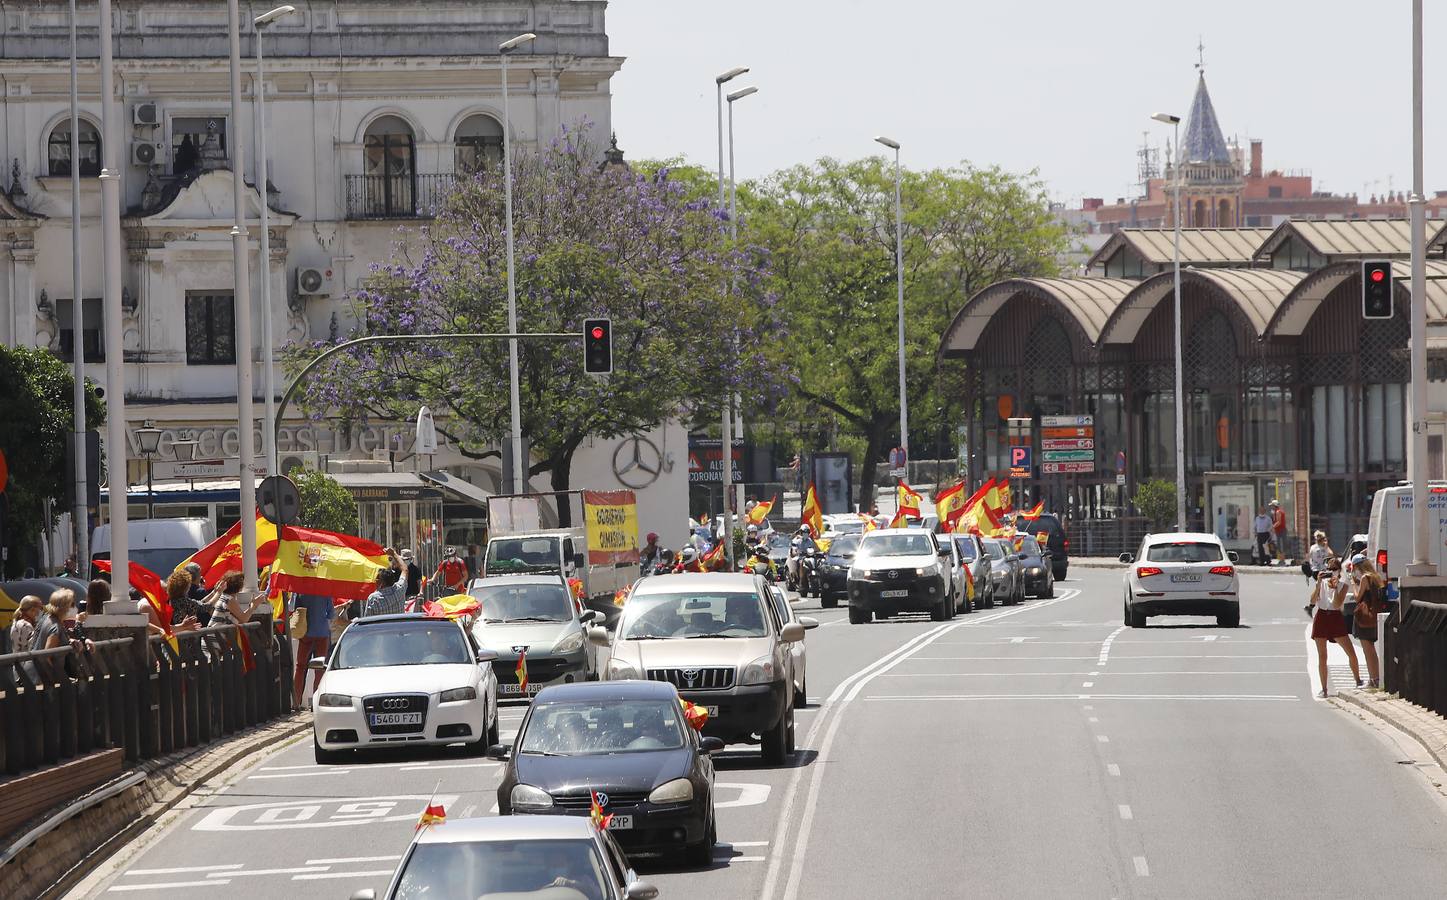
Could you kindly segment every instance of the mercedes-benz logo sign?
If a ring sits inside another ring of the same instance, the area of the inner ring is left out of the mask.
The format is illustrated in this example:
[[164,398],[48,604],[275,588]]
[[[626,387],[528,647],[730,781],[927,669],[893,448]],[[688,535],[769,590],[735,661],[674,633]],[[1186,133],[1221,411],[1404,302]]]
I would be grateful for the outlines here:
[[686,682],[686,686],[693,687],[700,673],[698,669],[683,669],[680,674]]
[[410,704],[407,699],[399,698],[390,698],[382,701],[380,705],[385,710],[402,710],[407,708]]
[[610,801],[609,795],[601,791],[596,791],[595,795],[599,806],[604,808],[608,806]]
[[613,457],[613,472],[621,484],[632,489],[641,489],[650,485],[659,478],[663,470],[663,462],[660,450],[650,439],[641,435],[633,435],[622,440],[615,449]]

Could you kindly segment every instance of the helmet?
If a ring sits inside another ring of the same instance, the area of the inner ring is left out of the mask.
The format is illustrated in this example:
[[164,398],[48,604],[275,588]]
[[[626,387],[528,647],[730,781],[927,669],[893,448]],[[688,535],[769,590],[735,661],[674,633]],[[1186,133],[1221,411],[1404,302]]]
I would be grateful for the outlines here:
[[800,527],[800,531],[804,534],[808,535],[812,535],[812,531],[811,526],[807,523],[803,523]]
[[646,536],[646,541],[651,543],[658,541],[658,534],[654,532],[649,532]]
[[684,563],[690,563],[695,561],[697,557],[697,552],[695,548],[691,546],[686,546],[681,553],[681,558]]
[[755,524],[749,524],[747,527],[747,532],[750,534],[756,534],[760,528]]

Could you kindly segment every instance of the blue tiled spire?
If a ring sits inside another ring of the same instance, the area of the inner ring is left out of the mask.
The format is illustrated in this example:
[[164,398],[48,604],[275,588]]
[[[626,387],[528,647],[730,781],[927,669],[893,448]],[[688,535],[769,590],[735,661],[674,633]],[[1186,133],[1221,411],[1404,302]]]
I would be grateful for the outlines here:
[[1229,163],[1231,159],[1206,86],[1203,71],[1200,76],[1190,112],[1183,141],[1184,162],[1188,163],[1203,162]]

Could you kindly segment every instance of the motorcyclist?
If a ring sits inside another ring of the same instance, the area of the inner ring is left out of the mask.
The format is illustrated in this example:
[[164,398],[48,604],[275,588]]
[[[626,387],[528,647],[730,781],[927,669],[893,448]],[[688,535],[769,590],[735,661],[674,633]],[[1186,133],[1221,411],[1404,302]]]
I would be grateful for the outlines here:
[[694,547],[686,545],[676,559],[674,573],[691,572],[702,572],[703,568],[700,562],[700,555]]
[[646,536],[646,544],[640,551],[640,565],[642,573],[647,574],[658,564],[664,549],[658,543],[658,534],[650,531]]
[[802,523],[791,539],[790,553],[786,562],[786,570],[790,584],[797,586],[800,582],[800,561],[808,549],[814,549],[817,553],[817,544],[812,533],[812,527],[807,523]]

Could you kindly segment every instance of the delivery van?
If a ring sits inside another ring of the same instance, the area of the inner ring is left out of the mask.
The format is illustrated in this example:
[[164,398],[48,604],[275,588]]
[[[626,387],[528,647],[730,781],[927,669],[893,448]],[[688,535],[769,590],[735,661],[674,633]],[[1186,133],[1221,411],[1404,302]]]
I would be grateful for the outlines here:
[[[178,564],[215,539],[215,527],[209,519],[201,517],[130,520],[127,529],[129,560],[138,563],[164,579],[168,577]],[[110,524],[103,524],[93,530],[91,540],[92,560],[111,558]]]
[[[1413,556],[1413,498],[1411,484],[1404,483],[1377,490],[1373,496],[1367,538],[1366,553],[1385,577],[1394,582],[1404,573]],[[1439,572],[1444,571],[1444,544],[1447,540],[1447,482],[1435,481],[1429,484],[1429,527],[1433,532],[1429,545],[1429,561],[1436,564]]]

